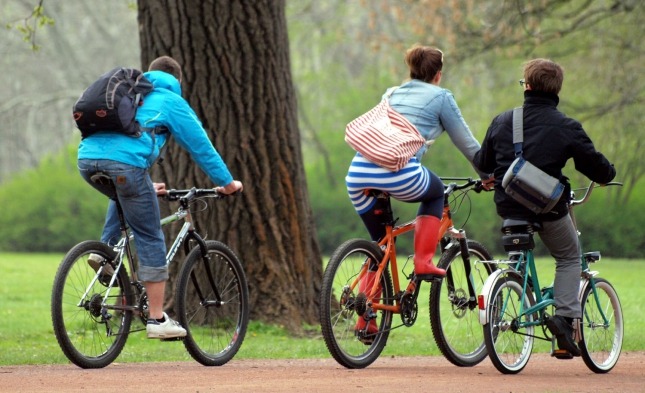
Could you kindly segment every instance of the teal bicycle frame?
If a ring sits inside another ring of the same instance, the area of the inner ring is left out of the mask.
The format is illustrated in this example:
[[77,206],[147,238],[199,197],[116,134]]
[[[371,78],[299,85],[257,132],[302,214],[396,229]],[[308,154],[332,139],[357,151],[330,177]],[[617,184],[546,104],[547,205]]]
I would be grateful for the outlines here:
[[[523,277],[523,287],[521,299],[525,299],[529,282],[533,289],[535,304],[524,310],[524,301],[520,302],[519,320],[516,322],[518,327],[540,326],[544,324],[545,318],[544,314],[545,310],[548,306],[555,306],[553,289],[553,285],[540,289],[533,253],[531,249],[519,251],[513,251],[509,253],[510,262],[518,261],[513,264],[509,264],[509,268],[513,270],[521,277]],[[591,286],[593,294],[596,304],[600,304],[595,282],[594,277],[598,272],[589,270],[589,264],[600,260],[600,252],[594,252],[584,253],[580,239],[579,243],[581,258],[581,276],[580,295],[587,285]],[[577,227],[573,210],[573,206],[583,204],[588,200],[592,188],[590,187],[584,197],[580,200],[572,201],[569,207],[569,213],[577,232]],[[597,309],[602,317],[604,327],[608,327],[610,322],[601,306]],[[539,318],[531,321],[524,320],[525,315],[530,315],[538,312]],[[591,324],[590,319],[585,309],[585,313],[582,317],[581,323],[586,323],[590,326]],[[505,298],[501,312],[505,312],[508,304],[508,299]],[[598,327],[597,323],[594,327]]]

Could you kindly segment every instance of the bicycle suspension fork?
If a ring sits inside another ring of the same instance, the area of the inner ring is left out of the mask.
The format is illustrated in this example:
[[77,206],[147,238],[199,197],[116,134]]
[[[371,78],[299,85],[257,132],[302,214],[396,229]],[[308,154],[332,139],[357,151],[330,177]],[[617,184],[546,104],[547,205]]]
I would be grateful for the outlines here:
[[209,262],[211,258],[208,251],[205,241],[191,228],[188,232],[186,240],[184,244],[186,255],[190,252],[189,247],[190,240],[193,240],[197,243],[200,250],[204,268],[207,278],[216,300],[207,300],[202,291],[198,283],[194,270],[191,271],[190,276],[192,282],[199,297],[201,305],[208,306],[214,305],[219,306],[223,304],[222,299],[216,284]]

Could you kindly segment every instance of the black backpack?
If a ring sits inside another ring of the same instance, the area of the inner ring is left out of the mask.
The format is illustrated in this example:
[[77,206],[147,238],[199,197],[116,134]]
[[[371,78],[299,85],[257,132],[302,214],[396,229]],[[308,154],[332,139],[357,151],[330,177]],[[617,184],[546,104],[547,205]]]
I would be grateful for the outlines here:
[[73,106],[73,117],[81,133],[82,138],[88,137],[99,131],[108,131],[119,132],[129,136],[137,137],[141,135],[141,128],[135,118],[138,107],[143,104],[143,97],[154,89],[151,82],[143,76],[143,72],[136,69],[118,67],[103,75],[86,89]]

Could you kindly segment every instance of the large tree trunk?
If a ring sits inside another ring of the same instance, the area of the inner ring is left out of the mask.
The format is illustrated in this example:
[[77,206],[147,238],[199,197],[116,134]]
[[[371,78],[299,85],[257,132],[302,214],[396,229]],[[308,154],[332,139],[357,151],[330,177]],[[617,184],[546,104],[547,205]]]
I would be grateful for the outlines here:
[[[209,214],[196,214],[197,227],[201,234],[225,243],[236,252],[245,267],[250,291],[252,319],[283,324],[291,330],[298,330],[303,322],[314,325],[318,319],[318,297],[322,272],[321,259],[311,212],[303,165],[294,88],[291,76],[287,30],[283,0],[227,0],[205,1],[177,0],[138,0],[143,68],[160,55],[170,55],[182,65],[184,73],[182,84],[183,94],[199,116],[211,140],[227,164],[234,178],[243,181],[245,191],[238,197],[225,199],[214,204],[215,213],[213,221],[207,221]],[[153,180],[166,182],[169,188],[214,187],[212,183],[196,165],[186,151],[171,141],[165,163],[152,169]],[[170,228],[166,233],[167,239],[173,239],[179,228]],[[169,213],[169,207],[162,205],[162,213]],[[175,263],[170,276],[179,268]]]

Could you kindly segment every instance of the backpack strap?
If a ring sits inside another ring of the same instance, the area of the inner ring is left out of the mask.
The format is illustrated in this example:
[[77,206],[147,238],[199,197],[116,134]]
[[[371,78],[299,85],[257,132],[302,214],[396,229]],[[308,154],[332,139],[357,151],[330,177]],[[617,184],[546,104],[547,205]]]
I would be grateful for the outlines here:
[[[154,146],[156,143],[155,138],[155,134],[159,135],[169,133],[168,129],[164,126],[159,126],[155,127],[141,127],[140,130],[142,132],[149,132],[153,141],[153,152],[154,150]],[[159,155],[156,160],[157,164],[161,165],[165,158],[166,153],[169,142],[168,139],[160,150]]]
[[513,122],[512,120],[513,128],[513,140],[515,156],[521,156],[523,149],[523,107],[518,107],[513,109]]

